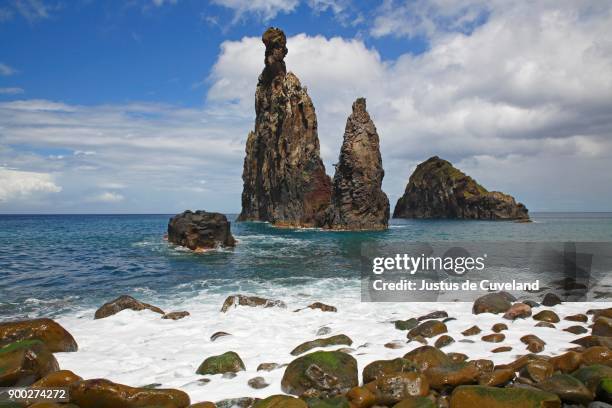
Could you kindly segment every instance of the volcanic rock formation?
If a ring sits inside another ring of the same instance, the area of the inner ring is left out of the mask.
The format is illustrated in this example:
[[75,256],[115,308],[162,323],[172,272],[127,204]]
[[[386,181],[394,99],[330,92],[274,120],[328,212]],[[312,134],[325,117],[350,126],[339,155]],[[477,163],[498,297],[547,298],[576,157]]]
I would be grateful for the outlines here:
[[171,218],[168,225],[168,241],[172,243],[186,247],[192,250],[202,250],[215,248],[219,246],[226,247],[231,247],[235,246],[235,240],[231,233],[230,224],[225,215],[218,213],[202,211],[193,212],[188,210]]
[[363,230],[373,230],[386,229],[388,225],[389,213],[389,202],[387,196],[381,189],[384,173],[379,145],[379,137],[375,126],[366,109],[366,98],[359,98],[352,104],[352,113],[347,120],[342,147],[333,181],[332,204],[328,212],[326,223],[326,227],[336,229]]
[[512,196],[499,192],[489,192],[474,180],[456,168],[449,162],[434,156],[419,165],[411,176],[403,196],[398,200],[393,213],[393,218],[448,218],[494,220],[518,220],[529,221],[528,209],[521,203],[517,203]]
[[287,73],[284,59],[287,53],[285,33],[277,28],[270,28],[263,35],[262,39],[265,45],[265,67],[259,78],[255,98],[256,121],[254,130],[248,135],[243,172],[242,212],[237,220],[244,221],[268,221],[279,226],[313,227],[322,224],[331,198],[331,182],[325,171],[320,155],[315,109],[307,92],[293,73]]

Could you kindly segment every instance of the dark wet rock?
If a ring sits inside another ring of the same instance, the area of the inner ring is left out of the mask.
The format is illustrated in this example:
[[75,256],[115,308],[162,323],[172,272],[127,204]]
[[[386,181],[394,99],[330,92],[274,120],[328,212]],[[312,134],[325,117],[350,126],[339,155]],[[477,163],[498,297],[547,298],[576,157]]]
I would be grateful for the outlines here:
[[498,323],[493,325],[491,330],[496,333],[499,333],[505,330],[508,330],[508,326],[504,323]]
[[190,314],[190,313],[186,311],[176,311],[178,312],[173,312],[167,313],[162,316],[162,319],[179,320],[184,318],[191,315]]
[[527,345],[527,349],[531,352],[534,353],[538,353],[544,350],[544,347],[546,344],[543,340],[538,337],[534,335],[530,334],[530,335],[521,336],[520,341],[523,343]]
[[447,161],[435,156],[418,165],[410,178],[402,197],[398,200],[393,213],[393,218],[449,218],[499,220],[529,220],[527,208],[522,203],[517,204],[514,198],[501,192],[489,192],[470,177],[454,167]]
[[51,373],[55,372],[59,370],[59,366],[57,361],[51,352],[43,342],[39,340],[22,340],[3,346],[0,350],[0,387],[17,387],[30,385]]
[[464,362],[464,361],[468,360],[469,357],[466,354],[454,352],[450,352],[452,353],[447,353],[448,358],[453,362],[456,363]]
[[531,307],[523,303],[514,303],[506,312],[503,317],[510,320],[514,320],[518,318],[522,318],[524,319],[531,316],[532,312]]
[[222,373],[222,378],[227,379],[232,379],[236,377],[238,375],[234,372],[226,372]]
[[484,359],[478,359],[476,360],[471,360],[467,362],[467,364],[473,366],[479,371],[480,375],[484,375],[485,373],[489,373],[493,371],[495,367],[495,366],[492,360]]
[[571,343],[577,344],[586,348],[596,346],[603,346],[612,349],[612,338],[603,336],[596,336],[590,335],[592,336],[586,336],[572,341]]
[[419,323],[417,319],[411,318],[412,319],[404,320],[398,320],[393,322],[395,326],[396,329],[401,330],[410,330],[416,327]]
[[408,338],[412,339],[417,336],[422,336],[426,338],[430,338],[446,332],[448,331],[446,325],[440,321],[434,320],[427,320],[416,327],[409,331]]
[[498,314],[499,313],[505,313],[512,305],[513,297],[509,297],[507,293],[501,292],[497,293],[491,293],[478,298],[474,303],[472,310],[473,314],[490,313]]
[[429,381],[430,387],[439,390],[449,386],[454,387],[460,385],[477,383],[481,373],[477,366],[473,364],[463,363],[451,363],[453,364],[440,365],[428,368],[424,373]]
[[365,366],[362,375],[364,384],[374,381],[384,376],[392,375],[402,373],[416,371],[416,366],[412,361],[402,358],[397,358],[392,360],[377,360]]
[[532,300],[524,300],[522,303],[526,304],[532,308],[532,309],[535,308],[539,307],[541,305],[537,302]]
[[292,361],[286,369],[281,382],[281,387],[284,393],[301,396],[306,393],[311,396],[326,397],[331,397],[343,394],[352,388],[358,385],[357,361],[348,354],[335,351],[330,352],[318,351],[300,357]]
[[398,403],[393,406],[393,408],[436,408],[436,406],[432,399],[425,397],[410,397],[404,399]]
[[443,335],[438,338],[434,344],[434,346],[438,348],[442,348],[456,341],[451,336],[447,335]]
[[255,377],[248,380],[248,384],[251,388],[256,389],[262,389],[268,387],[269,385],[265,380],[263,377],[259,376]]
[[597,399],[603,401],[607,403],[612,403],[612,377],[608,377],[610,378],[605,378],[601,380],[596,390]]
[[171,218],[168,224],[168,242],[188,248],[195,251],[212,249],[219,247],[234,247],[236,242],[231,233],[230,224],[225,215],[218,213],[202,211],[193,212],[188,210]]
[[23,340],[38,340],[44,343],[48,350],[52,352],[72,352],[77,351],[78,346],[71,334],[67,331],[58,323],[51,319],[45,318],[24,320],[0,323],[0,347]]
[[116,408],[120,407],[141,408],[150,407],[185,408],[190,405],[190,400],[188,395],[182,391],[174,389],[157,389],[135,388],[120,384],[114,383],[108,380],[102,379],[92,379],[79,381],[71,385],[69,390],[70,400],[81,408]]
[[587,333],[588,331],[585,327],[576,325],[575,326],[571,326],[564,329],[562,330],[576,335]]
[[612,367],[596,364],[594,365],[582,367],[572,373],[572,376],[582,382],[590,391],[595,392],[601,380],[608,378],[612,378]]
[[475,407],[498,408],[561,408],[561,402],[556,394],[531,388],[504,388],[469,385],[456,388],[451,395],[451,408]]
[[547,322],[550,323],[556,323],[560,322],[559,316],[554,312],[550,310],[544,310],[533,316],[534,320]]
[[519,356],[515,361],[509,363],[496,366],[496,368],[510,368],[515,371],[519,371],[528,364],[534,361],[546,361],[548,359],[544,357],[536,354],[528,354]]
[[563,320],[578,322],[586,323],[588,321],[588,317],[584,314],[577,314],[573,315],[567,316]]
[[311,341],[306,342],[301,344],[291,351],[290,355],[296,356],[307,352],[315,348],[322,347],[327,347],[337,345],[346,345],[350,346],[353,342],[349,337],[343,334],[339,334],[328,338],[318,339]]
[[505,340],[505,335],[501,333],[496,333],[492,334],[486,335],[481,338],[481,340],[486,342],[497,343],[501,342]]
[[520,376],[528,378],[534,382],[538,383],[543,381],[551,377],[555,370],[554,366],[550,362],[543,360],[534,360],[525,365],[520,371]]
[[542,303],[543,306],[550,307],[558,305],[562,303],[562,302],[559,296],[553,293],[547,293],[544,297],[541,303]]
[[277,363],[260,363],[257,368],[256,371],[272,371],[279,368],[283,367],[283,366]]
[[322,327],[318,329],[316,333],[317,336],[322,336],[330,334],[332,331],[332,329],[328,327]]
[[337,308],[334,306],[329,305],[319,302],[315,302],[308,306],[309,309],[316,309],[320,310],[324,312],[337,312]]
[[607,365],[612,366],[612,350],[606,347],[600,346],[595,346],[585,349],[581,354],[582,358],[582,362],[584,365],[603,364]]
[[230,351],[223,354],[206,358],[199,367],[196,372],[197,374],[206,375],[210,375],[230,373],[234,373],[245,370],[244,364],[238,354]]
[[448,315],[446,311],[435,311],[423,316],[420,316],[418,319],[419,322],[427,320],[438,319],[443,319],[448,317]]
[[273,300],[259,297],[255,296],[237,295],[232,295],[227,297],[221,309],[221,312],[227,312],[230,308],[239,306],[256,307],[261,307],[266,308],[275,307],[286,308],[285,303],[279,300]]
[[605,309],[592,309],[588,310],[586,314],[588,315],[592,315],[592,320],[594,321],[599,317],[603,317],[612,318],[612,308],[609,308]]
[[382,182],[384,175],[377,131],[375,126],[366,109],[366,98],[359,98],[352,104],[352,112],[347,121],[342,145],[338,162],[335,167],[331,200],[331,205],[326,216],[325,227],[334,229],[351,230],[379,230],[387,228],[390,211],[389,201],[386,195],[382,190]]
[[212,334],[210,340],[214,342],[220,338],[228,336],[232,336],[230,335],[232,334],[221,331],[220,331]]
[[344,353],[351,354],[356,351],[355,350],[355,349],[348,347],[344,347],[336,350],[336,351]]
[[448,318],[445,318],[441,321],[444,323],[448,323],[446,322],[457,320],[457,318],[453,317],[446,317]]
[[457,341],[459,342],[468,344],[472,344],[476,342],[475,341],[470,339],[461,339]]
[[554,369],[563,373],[571,373],[579,367],[582,362],[582,354],[578,352],[573,351],[569,351],[565,353],[554,357],[551,357],[548,361],[553,365]]
[[31,385],[30,384],[30,388],[67,388],[69,385],[81,380],[83,379],[70,370],[60,370],[49,373]]
[[563,374],[556,374],[537,384],[537,387],[541,389],[558,395],[562,401],[566,402],[582,404],[587,404],[593,400],[593,393],[579,380],[571,375]]
[[418,335],[411,338],[409,336],[408,341],[409,342],[415,341],[424,345],[427,345],[428,343],[427,339],[421,335]]
[[437,348],[430,346],[421,346],[405,354],[403,358],[411,362],[419,371],[423,372],[429,368],[441,365],[447,365],[452,362],[446,354]]
[[372,391],[366,386],[359,387],[354,387],[347,392],[346,396],[349,400],[352,407],[359,408],[368,408],[372,406],[376,403],[376,397],[373,391]]
[[416,396],[426,396],[429,392],[429,384],[427,378],[422,374],[415,372],[404,372],[402,373],[392,374],[380,377],[374,383],[370,383],[365,386],[374,393],[377,405],[390,406],[397,403],[406,398]]
[[266,48],[264,61],[265,66],[259,78],[255,94],[255,129],[248,134],[243,172],[242,210],[238,221],[267,221],[279,226],[300,227],[312,227],[322,224],[331,201],[332,186],[320,156],[320,148],[317,130],[317,120],[313,104],[305,88],[293,73],[287,72],[284,60],[287,53],[285,34],[279,28],[270,28],[261,36]]
[[498,347],[491,350],[492,353],[499,353],[508,352],[512,350],[512,347],[508,346],[500,346],[502,347]]
[[106,303],[98,309],[95,313],[94,319],[98,319],[105,318],[118,313],[123,310],[128,309],[136,311],[141,311],[146,309],[164,315],[164,311],[157,307],[143,302],[141,302],[130,296],[126,295],[122,295],[112,301]]
[[612,318],[601,316],[594,320],[592,330],[592,335],[597,336],[612,337]]
[[384,344],[385,349],[386,348],[393,349],[398,349],[403,348],[404,344],[402,342],[396,341],[392,341],[394,342],[389,342]]
[[554,329],[557,327],[552,323],[544,321],[540,321],[534,326],[537,327],[541,327]]
[[481,376],[478,381],[479,385],[490,386],[501,386],[506,384],[513,380],[515,376],[515,372],[511,369],[507,368],[505,369],[497,369],[491,372]]

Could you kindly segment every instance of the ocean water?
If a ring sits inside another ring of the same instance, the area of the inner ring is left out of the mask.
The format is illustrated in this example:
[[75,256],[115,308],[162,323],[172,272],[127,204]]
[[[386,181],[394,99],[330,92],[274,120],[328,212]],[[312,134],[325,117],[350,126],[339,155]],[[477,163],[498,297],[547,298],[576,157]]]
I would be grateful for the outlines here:
[[[264,223],[232,223],[232,230],[239,243],[235,249],[197,254],[169,245],[163,238],[170,215],[0,215],[0,318],[54,316],[101,304],[121,294],[130,294],[142,299],[168,305],[180,298],[188,298],[202,291],[216,293],[264,291],[272,287],[308,289],[310,285],[324,285],[332,294],[336,285],[356,287],[360,268],[360,249],[362,243],[427,241],[612,241],[612,213],[537,213],[532,215],[534,223],[439,220],[392,220],[388,232],[331,232],[327,231],[278,229]],[[235,220],[236,214],[230,214],[228,219]]]

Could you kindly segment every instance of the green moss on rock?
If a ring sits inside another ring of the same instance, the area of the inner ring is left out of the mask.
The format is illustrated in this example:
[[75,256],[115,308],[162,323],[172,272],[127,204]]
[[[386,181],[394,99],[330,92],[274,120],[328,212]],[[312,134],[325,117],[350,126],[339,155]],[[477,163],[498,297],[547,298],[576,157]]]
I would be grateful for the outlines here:
[[227,352],[217,356],[212,356],[204,360],[197,370],[196,374],[208,375],[221,374],[230,372],[234,373],[246,370],[243,362],[237,353],[233,352]]

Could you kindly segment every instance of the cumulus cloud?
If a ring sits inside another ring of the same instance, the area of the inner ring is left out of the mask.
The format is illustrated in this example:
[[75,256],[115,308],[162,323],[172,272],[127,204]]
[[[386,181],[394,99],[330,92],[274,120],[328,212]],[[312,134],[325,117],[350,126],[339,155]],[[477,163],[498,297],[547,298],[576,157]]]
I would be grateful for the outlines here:
[[4,167],[0,167],[0,202],[5,202],[17,199],[21,199],[36,193],[57,193],[61,191],[61,187],[55,184],[51,174],[15,170]]

